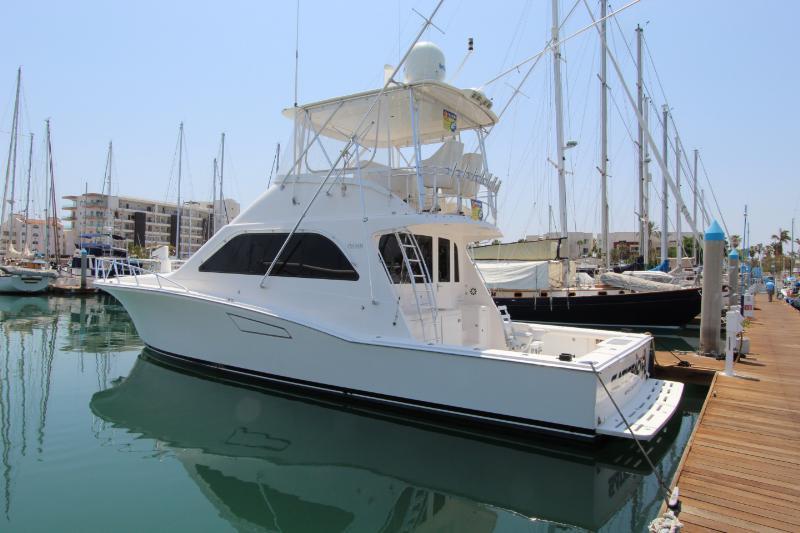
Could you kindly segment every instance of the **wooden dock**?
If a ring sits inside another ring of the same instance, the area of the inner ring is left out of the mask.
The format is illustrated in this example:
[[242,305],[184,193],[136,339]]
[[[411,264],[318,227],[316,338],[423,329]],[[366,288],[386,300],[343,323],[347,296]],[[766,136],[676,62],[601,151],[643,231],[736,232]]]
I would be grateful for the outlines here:
[[679,517],[686,531],[800,531],[800,386],[800,312],[779,301],[768,303],[764,295],[759,295],[755,317],[745,334],[751,339],[751,353],[735,365],[736,378],[717,374],[692,438],[688,444],[672,484],[680,486],[682,507]]

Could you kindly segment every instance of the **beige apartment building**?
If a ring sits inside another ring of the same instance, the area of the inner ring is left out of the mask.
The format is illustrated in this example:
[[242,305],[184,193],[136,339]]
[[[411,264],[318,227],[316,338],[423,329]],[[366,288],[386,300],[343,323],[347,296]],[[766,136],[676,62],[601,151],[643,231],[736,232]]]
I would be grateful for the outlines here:
[[[112,241],[114,246],[128,248],[132,245],[148,250],[167,245],[176,248],[178,228],[178,211],[176,202],[157,201],[125,196],[109,196],[99,193],[64,196],[73,203],[63,208],[69,213],[63,220],[70,224],[66,238],[70,250],[76,248],[82,240],[102,239],[104,235],[112,234],[118,237]],[[203,245],[215,232],[239,214],[240,206],[235,200],[227,199],[214,205],[210,202],[183,202],[180,224],[180,258],[187,258]]]
[[[65,242],[65,232],[63,224],[60,220],[49,218],[49,224],[43,219],[27,218],[21,213],[14,213],[3,222],[0,234],[0,256],[5,256],[9,243],[19,252],[23,252],[27,248],[30,252],[43,254],[47,253],[52,254],[56,251],[56,243],[58,243],[59,254],[62,255],[70,249]],[[13,224],[11,219],[13,215]]]

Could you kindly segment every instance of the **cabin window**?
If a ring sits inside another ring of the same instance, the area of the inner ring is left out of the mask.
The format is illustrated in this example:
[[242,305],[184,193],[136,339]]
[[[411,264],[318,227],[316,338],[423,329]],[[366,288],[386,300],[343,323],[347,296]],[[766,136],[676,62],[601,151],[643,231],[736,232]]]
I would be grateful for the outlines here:
[[445,238],[440,237],[438,240],[438,282],[450,282],[450,240]]
[[458,246],[454,242],[453,255],[453,268],[454,282],[458,283],[460,281],[459,276],[459,261]]
[[[391,233],[382,235],[379,240],[379,252],[384,262],[390,278],[393,283],[409,283],[410,281],[406,266],[403,259],[403,254],[395,234]],[[429,274],[431,274],[432,258],[432,237],[421,235],[414,235]],[[409,259],[413,258],[412,252],[408,249],[407,253]],[[404,234],[400,234],[401,238],[405,238]]]
[[[335,243],[322,235],[310,233],[296,233],[292,237],[272,270],[271,275],[278,276],[354,281],[360,279],[357,272]],[[234,237],[199,267],[200,272],[209,272],[252,275],[264,275],[288,235],[284,233],[271,233],[267,234],[244,234]]]
[[433,273],[432,269],[433,263],[433,238],[429,236],[415,234],[414,236],[417,242],[429,275],[432,279]]

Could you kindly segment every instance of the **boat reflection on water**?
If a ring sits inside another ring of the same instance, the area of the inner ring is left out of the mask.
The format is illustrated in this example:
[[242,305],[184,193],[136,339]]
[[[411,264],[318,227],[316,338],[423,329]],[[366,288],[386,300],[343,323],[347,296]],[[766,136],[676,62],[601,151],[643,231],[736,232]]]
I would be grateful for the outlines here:
[[[535,438],[488,435],[365,409],[359,406],[227,382],[169,365],[145,349],[126,379],[92,396],[91,409],[100,418],[168,447],[223,517],[239,530],[368,531],[492,531],[502,522],[538,520],[593,529],[601,528],[625,505],[650,471],[631,441],[614,440],[591,446]],[[648,446],[656,464],[673,445],[683,417],[677,416]]]

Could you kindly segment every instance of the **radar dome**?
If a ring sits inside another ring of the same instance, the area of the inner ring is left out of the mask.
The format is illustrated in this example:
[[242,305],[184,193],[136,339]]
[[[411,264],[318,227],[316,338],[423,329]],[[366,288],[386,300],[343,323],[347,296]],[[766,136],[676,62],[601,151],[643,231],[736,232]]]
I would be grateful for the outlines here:
[[440,48],[433,43],[429,42],[418,42],[412,49],[406,61],[405,72],[405,83],[412,83],[422,81],[444,81],[446,72],[444,55]]

